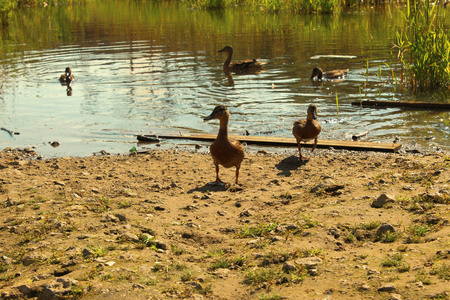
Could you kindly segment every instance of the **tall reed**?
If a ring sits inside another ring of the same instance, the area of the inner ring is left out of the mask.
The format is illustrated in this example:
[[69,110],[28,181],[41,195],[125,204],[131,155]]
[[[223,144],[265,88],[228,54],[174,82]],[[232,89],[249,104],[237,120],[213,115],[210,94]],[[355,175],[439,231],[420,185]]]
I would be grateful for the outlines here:
[[185,0],[184,2],[193,7],[210,9],[213,8],[225,8],[231,6],[240,5],[262,11],[274,13],[282,12],[285,13],[303,13],[307,12],[314,13],[332,13],[341,12],[346,7],[354,6],[359,2],[356,0]]
[[444,25],[445,15],[445,10],[440,10],[439,6],[432,4],[429,0],[419,1],[414,1],[407,0],[407,11],[403,14],[407,24],[405,29],[397,34],[395,47],[398,49],[398,57],[402,67],[402,71],[400,75],[400,79],[402,83],[408,85],[412,91],[420,91],[431,90],[439,88],[450,88],[450,44],[449,33],[445,31]]

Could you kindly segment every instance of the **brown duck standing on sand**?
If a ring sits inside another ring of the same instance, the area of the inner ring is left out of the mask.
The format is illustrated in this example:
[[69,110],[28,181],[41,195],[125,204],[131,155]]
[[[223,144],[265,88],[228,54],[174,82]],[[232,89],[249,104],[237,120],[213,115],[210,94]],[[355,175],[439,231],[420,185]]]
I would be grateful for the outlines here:
[[310,78],[311,80],[316,77],[320,80],[323,78],[328,79],[336,79],[341,78],[345,76],[349,70],[350,69],[336,70],[329,71],[323,72],[323,70],[321,68],[315,67]]
[[268,63],[264,62],[258,61],[258,59],[252,59],[244,60],[232,63],[231,61],[233,53],[233,49],[232,46],[227,46],[217,52],[223,52],[227,53],[227,58],[225,62],[224,61],[223,69],[225,72],[236,71],[249,71],[253,70],[253,71],[261,69],[261,67]]
[[306,160],[310,158],[302,156],[301,151],[301,146],[300,142],[305,141],[314,140],[314,145],[311,152],[313,152],[317,144],[318,137],[321,131],[321,126],[317,118],[317,108],[315,104],[310,104],[307,110],[307,119],[301,119],[293,123],[293,127],[292,132],[297,141],[300,161],[304,159]]
[[238,141],[228,139],[228,125],[230,114],[226,106],[220,105],[215,107],[212,113],[208,116],[204,118],[204,121],[215,119],[219,119],[220,123],[220,128],[217,137],[210,147],[210,152],[212,156],[216,171],[216,178],[215,182],[219,184],[223,183],[220,179],[218,174],[219,172],[219,164],[226,168],[236,167],[236,178],[235,183],[238,184],[239,170],[244,157],[244,146]]
[[72,74],[71,68],[69,67],[68,66],[65,70],[65,73],[61,75],[59,79],[60,83],[69,85],[72,81],[75,81],[75,77]]

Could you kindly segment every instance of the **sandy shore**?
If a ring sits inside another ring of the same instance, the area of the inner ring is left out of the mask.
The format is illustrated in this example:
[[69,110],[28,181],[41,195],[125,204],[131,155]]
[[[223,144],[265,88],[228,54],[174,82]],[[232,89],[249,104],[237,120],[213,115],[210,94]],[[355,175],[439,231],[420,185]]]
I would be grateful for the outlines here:
[[[240,185],[229,184],[222,186],[209,183],[215,179],[214,167],[207,151],[197,153],[173,149],[133,155],[100,156],[35,160],[33,151],[8,150],[0,153],[0,299],[166,299],[175,298],[200,299],[450,299],[450,153],[412,154],[359,153],[346,151],[317,150],[309,162],[300,163],[295,153],[275,154],[265,151],[247,154],[241,169]],[[221,180],[234,183],[234,169],[220,169]]]

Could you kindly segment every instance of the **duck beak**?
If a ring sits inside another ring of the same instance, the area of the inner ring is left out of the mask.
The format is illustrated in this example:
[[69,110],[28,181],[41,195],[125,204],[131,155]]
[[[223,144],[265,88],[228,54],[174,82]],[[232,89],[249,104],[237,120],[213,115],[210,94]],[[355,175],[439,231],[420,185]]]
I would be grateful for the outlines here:
[[214,119],[214,114],[210,114],[209,116],[203,118],[203,119],[205,122],[210,120],[213,119]]
[[220,50],[217,52],[222,52],[226,49],[224,48]]

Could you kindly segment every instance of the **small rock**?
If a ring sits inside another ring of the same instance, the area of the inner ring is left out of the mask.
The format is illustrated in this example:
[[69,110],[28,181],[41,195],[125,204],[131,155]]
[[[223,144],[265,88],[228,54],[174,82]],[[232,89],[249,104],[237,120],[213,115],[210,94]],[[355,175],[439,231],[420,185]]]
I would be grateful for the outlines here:
[[390,300],[402,300],[402,296],[399,294],[391,293],[389,299]]
[[370,286],[366,284],[362,284],[359,288],[360,291],[366,291],[370,290]]
[[338,239],[340,237],[340,233],[338,229],[336,228],[330,228],[329,231],[330,234],[334,236],[335,239]]
[[138,242],[139,242],[139,237],[135,234],[130,232],[126,232],[120,236],[119,239],[127,241]]
[[23,285],[16,287],[21,294],[26,295],[30,294],[31,292],[31,288],[27,285]]
[[322,263],[322,259],[318,257],[306,257],[308,258],[303,258],[296,260],[295,259],[295,263],[299,265],[304,266],[309,269],[310,268],[316,267],[316,266],[321,264]]
[[153,242],[155,245],[157,249],[165,250],[169,249],[168,248],[167,244],[158,240],[154,240]]
[[296,266],[294,264],[287,262],[285,262],[282,267],[282,270],[287,273],[291,272],[296,270]]
[[283,232],[294,231],[299,229],[299,226],[295,224],[291,223],[287,223],[289,224],[281,224],[276,226],[275,231],[278,232]]
[[3,264],[7,265],[11,265],[13,262],[12,258],[10,258],[6,256],[1,256],[0,259],[3,263]]
[[35,263],[36,262],[41,259],[39,255],[35,254],[29,254],[23,258],[22,262],[24,266],[28,266]]
[[134,283],[132,287],[135,289],[144,289],[145,287],[144,286],[140,284]]
[[385,223],[381,225],[380,226],[377,230],[376,235],[379,239],[383,234],[385,234],[389,232],[395,232],[395,230],[393,226],[389,224]]
[[318,270],[316,268],[312,268],[308,270],[308,274],[311,276],[317,276],[318,274]]
[[193,281],[189,282],[187,283],[196,289],[199,290],[203,290],[203,287],[199,282]]
[[242,211],[239,216],[242,217],[248,217],[252,216],[252,214],[250,210],[244,210],[246,211]]
[[57,278],[56,281],[57,282],[62,284],[63,288],[68,288],[72,286],[72,285],[76,285],[78,282],[77,280],[67,277],[59,277],[61,278]]
[[86,248],[82,250],[82,255],[85,257],[89,257],[93,255],[93,252],[90,250]]
[[119,221],[123,222],[126,221],[126,217],[124,215],[116,213],[117,214],[113,215],[119,219]]
[[387,284],[379,288],[378,289],[379,292],[391,292],[396,290],[396,288],[394,284],[390,283]]
[[121,220],[117,217],[111,214],[107,215],[105,218],[105,220],[108,221],[115,223],[121,222],[119,221]]
[[391,196],[387,194],[383,193],[377,199],[372,202],[371,206],[375,208],[382,208],[385,204],[390,203],[391,203],[395,202],[394,198]]

